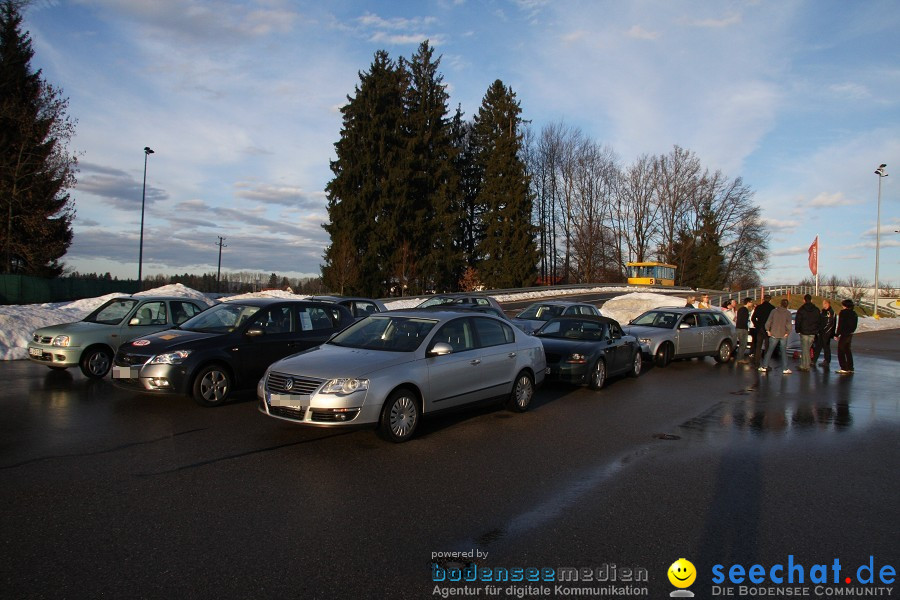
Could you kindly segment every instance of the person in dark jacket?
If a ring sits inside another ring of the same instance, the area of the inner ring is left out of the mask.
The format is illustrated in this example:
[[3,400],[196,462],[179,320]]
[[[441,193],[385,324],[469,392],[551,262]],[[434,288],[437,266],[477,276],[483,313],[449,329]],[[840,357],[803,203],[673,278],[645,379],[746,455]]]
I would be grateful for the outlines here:
[[800,335],[801,343],[800,371],[809,371],[811,362],[811,351],[815,338],[818,334],[820,329],[820,310],[811,302],[812,298],[810,294],[804,295],[804,302],[798,310],[795,316],[795,331]]
[[753,300],[750,298],[745,298],[741,306],[737,309],[735,322],[737,337],[737,347],[736,354],[737,362],[741,364],[746,364],[750,361],[744,358],[749,336],[749,327],[751,310],[753,306]]
[[858,324],[858,317],[854,309],[854,305],[853,301],[849,299],[844,299],[842,303],[843,308],[838,315],[835,334],[838,340],[837,351],[840,368],[836,373],[843,374],[852,374],[854,371],[854,365],[851,347],[852,338]]
[[821,352],[823,355],[823,361],[820,365],[828,369],[831,361],[831,341],[835,334],[835,329],[836,319],[834,310],[832,309],[830,300],[824,300],[820,315],[820,329],[813,348],[813,365],[818,359]]
[[775,308],[771,303],[771,295],[764,295],[763,300],[754,310],[751,317],[751,322],[754,326],[755,331],[754,338],[754,359],[757,363],[761,363],[763,356],[763,351],[768,339],[765,327],[766,322],[770,314]]

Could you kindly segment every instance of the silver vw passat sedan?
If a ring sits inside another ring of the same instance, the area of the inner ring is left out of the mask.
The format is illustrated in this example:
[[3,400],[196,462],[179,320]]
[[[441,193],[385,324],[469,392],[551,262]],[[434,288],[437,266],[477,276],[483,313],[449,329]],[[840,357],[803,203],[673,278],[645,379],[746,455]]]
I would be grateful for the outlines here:
[[510,410],[522,412],[528,409],[536,386],[544,381],[546,362],[541,342],[490,314],[412,309],[375,314],[355,323],[324,344],[273,363],[258,384],[259,410],[272,417],[305,425],[333,427],[367,424],[376,425],[381,435],[390,441],[403,442],[412,437],[423,415],[482,401],[503,399]]

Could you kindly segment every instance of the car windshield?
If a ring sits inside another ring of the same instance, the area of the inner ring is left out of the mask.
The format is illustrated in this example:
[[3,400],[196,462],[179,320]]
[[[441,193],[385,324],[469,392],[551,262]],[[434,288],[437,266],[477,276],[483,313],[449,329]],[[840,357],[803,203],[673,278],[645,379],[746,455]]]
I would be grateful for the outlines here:
[[396,352],[411,352],[417,349],[438,321],[418,318],[395,316],[369,316],[346,329],[331,339],[328,343],[333,345],[370,350],[382,350]]
[[139,300],[124,298],[118,298],[108,301],[83,319],[84,321],[110,325],[115,325],[120,323],[132,310]]
[[435,296],[428,299],[416,306],[416,308],[426,308],[445,305],[466,303],[466,299],[461,297],[449,296]]
[[549,321],[536,332],[535,336],[547,338],[556,338],[589,341],[601,340],[606,338],[606,323],[579,319],[556,319]]
[[559,316],[563,313],[564,307],[559,305],[541,304],[534,304],[526,309],[516,317],[520,319],[548,321],[553,318]]
[[230,333],[253,317],[261,308],[257,306],[252,306],[225,302],[215,306],[182,323],[180,329],[200,332],[221,333]]
[[633,325],[654,327],[668,329],[673,329],[678,321],[679,313],[667,311],[652,310],[645,313],[635,319],[630,323]]

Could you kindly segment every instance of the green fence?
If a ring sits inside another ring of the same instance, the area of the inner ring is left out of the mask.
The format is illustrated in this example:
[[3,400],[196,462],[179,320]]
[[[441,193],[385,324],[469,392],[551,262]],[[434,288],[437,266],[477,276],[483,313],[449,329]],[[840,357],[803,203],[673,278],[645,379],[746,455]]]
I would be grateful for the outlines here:
[[51,279],[11,274],[0,274],[0,304],[32,304],[50,302],[60,302],[100,296],[112,293],[130,294],[140,291],[140,286],[136,280],[116,281],[97,279],[84,279],[67,277]]

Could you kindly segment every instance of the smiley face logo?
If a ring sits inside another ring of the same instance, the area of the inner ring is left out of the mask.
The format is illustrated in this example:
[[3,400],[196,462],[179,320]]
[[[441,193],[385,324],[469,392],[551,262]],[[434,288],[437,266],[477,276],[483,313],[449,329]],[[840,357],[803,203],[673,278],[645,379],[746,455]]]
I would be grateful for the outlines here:
[[693,564],[684,558],[680,558],[668,568],[668,577],[671,584],[678,588],[686,588],[692,585],[696,578],[697,573]]

